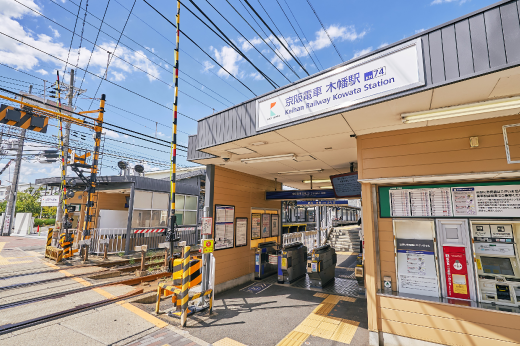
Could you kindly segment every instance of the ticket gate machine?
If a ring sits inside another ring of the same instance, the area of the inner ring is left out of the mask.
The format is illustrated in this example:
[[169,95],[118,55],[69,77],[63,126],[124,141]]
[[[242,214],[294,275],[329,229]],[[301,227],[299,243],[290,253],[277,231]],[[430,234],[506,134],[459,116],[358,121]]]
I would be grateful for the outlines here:
[[337,256],[334,249],[328,244],[315,249],[310,253],[310,257],[307,262],[307,274],[308,272],[311,287],[323,287],[335,278],[335,269],[337,261]]
[[278,246],[276,242],[266,242],[262,243],[259,243],[255,255],[255,279],[262,279],[273,274],[277,273],[278,267],[278,254],[277,250]]
[[278,267],[278,283],[292,283],[306,274],[307,252],[307,247],[299,242],[289,244],[284,246],[279,256]]

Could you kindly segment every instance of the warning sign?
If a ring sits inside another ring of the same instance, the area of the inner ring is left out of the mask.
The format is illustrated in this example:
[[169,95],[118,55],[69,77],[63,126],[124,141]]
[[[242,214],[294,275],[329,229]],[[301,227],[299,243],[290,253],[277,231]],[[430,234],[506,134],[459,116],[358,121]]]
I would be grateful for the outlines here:
[[204,239],[206,240],[202,240],[203,246],[203,254],[210,253],[212,253],[214,250],[214,240],[212,239]]

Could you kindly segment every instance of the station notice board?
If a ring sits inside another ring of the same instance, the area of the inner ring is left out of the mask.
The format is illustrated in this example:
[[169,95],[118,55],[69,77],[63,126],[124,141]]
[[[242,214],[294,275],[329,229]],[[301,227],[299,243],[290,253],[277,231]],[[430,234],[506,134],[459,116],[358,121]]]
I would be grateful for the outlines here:
[[483,217],[489,218],[498,217],[520,217],[520,181],[505,182],[469,183],[409,186],[387,187],[379,187],[379,195],[380,217],[390,217]]
[[217,250],[230,248],[234,248],[234,223],[235,207],[227,205],[215,205],[215,233],[214,238],[215,242],[214,249]]

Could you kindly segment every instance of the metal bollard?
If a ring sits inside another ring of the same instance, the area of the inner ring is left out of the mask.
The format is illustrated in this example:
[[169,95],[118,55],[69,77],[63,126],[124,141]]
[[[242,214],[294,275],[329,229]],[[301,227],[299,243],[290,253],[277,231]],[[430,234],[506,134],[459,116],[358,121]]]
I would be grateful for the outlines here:
[[187,319],[188,306],[189,298],[189,289],[190,277],[189,273],[190,253],[190,246],[185,246],[183,250],[183,264],[182,283],[181,292],[179,297],[182,314],[181,315],[181,326],[185,327]]

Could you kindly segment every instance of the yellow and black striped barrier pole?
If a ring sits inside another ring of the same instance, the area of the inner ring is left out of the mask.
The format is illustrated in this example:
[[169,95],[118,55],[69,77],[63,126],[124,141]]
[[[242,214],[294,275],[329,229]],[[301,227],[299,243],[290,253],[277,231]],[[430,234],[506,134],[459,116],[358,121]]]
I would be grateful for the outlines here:
[[185,246],[184,249],[182,281],[181,292],[179,296],[180,303],[181,309],[181,325],[183,328],[186,324],[188,309],[189,296],[190,276],[189,270],[190,266],[190,246]]

